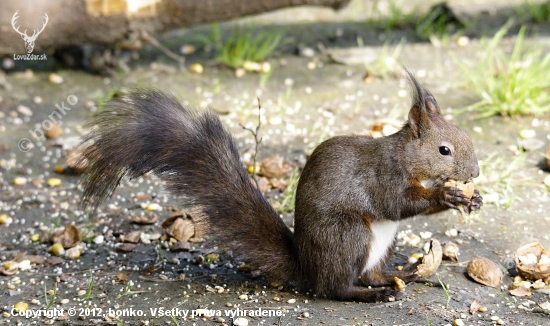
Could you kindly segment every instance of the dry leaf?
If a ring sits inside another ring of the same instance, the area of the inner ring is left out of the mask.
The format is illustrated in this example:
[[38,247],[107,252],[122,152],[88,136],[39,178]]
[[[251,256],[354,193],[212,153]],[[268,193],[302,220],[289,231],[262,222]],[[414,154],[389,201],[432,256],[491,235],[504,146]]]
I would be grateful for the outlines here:
[[128,281],[128,274],[124,273],[120,273],[116,275],[116,281],[117,283],[126,284]]
[[467,272],[470,277],[479,283],[496,288],[502,283],[503,274],[500,268],[492,261],[486,258],[482,257],[477,257],[472,259],[469,263],[467,267]]
[[81,235],[79,230],[73,225],[67,224],[64,229],[53,233],[49,239],[51,243],[60,243],[65,249],[73,247],[81,241]]
[[273,156],[273,157],[266,159],[260,163],[260,169],[259,174],[268,178],[281,178],[289,174],[293,169],[289,162],[283,160],[283,158],[278,155]]
[[17,266],[12,267],[8,268],[3,267],[5,266],[0,266],[0,274],[7,276],[10,276],[15,274],[19,271],[18,270]]
[[288,186],[288,182],[285,180],[283,179],[273,178],[269,180],[269,181],[271,188],[276,189],[277,189],[280,191],[284,191]]
[[532,242],[534,243],[529,243],[518,248],[515,254],[516,267],[520,275],[527,279],[534,280],[540,279],[544,280],[550,277],[550,253],[543,248],[540,242]]
[[172,252],[176,252],[189,251],[191,248],[191,246],[189,242],[180,242],[182,241],[174,243],[171,247],[170,245],[170,251]]
[[481,307],[481,305],[476,301],[478,300],[474,300],[470,306],[470,313],[473,314],[477,313]]
[[25,255],[24,259],[21,260],[23,260],[25,259],[30,261],[31,263],[36,264],[41,264],[45,263],[46,259],[44,256],[34,255]]
[[192,219],[186,217],[186,214],[183,212],[179,212],[172,214],[164,223],[163,221],[162,227],[166,229],[167,234],[168,234],[177,240],[183,242],[189,241],[195,234],[195,225]]
[[530,290],[522,286],[518,287],[514,287],[514,288],[509,290],[509,293],[514,296],[518,297],[531,296],[532,294]]
[[364,74],[363,79],[364,83],[368,83],[367,84],[374,82],[374,80],[377,78],[369,71],[368,71]]
[[442,249],[440,244],[438,240],[432,239],[430,242],[430,249],[428,253],[422,257],[422,262],[417,268],[417,273],[421,278],[426,278],[434,274],[440,265],[442,260]]
[[64,259],[60,257],[54,256],[50,256],[52,257],[48,257],[48,258],[46,261],[46,265],[49,267],[65,263],[65,259]]
[[133,231],[126,234],[121,235],[121,241],[125,242],[134,243],[138,243],[140,240],[142,231]]
[[134,250],[137,246],[137,244],[133,243],[124,243],[118,246],[117,245],[117,250],[123,252],[130,252]]
[[[266,193],[271,187],[269,180],[265,177],[261,177],[257,179],[257,184],[259,189],[261,193]],[[254,181],[253,181],[252,181],[255,186],[256,184]]]

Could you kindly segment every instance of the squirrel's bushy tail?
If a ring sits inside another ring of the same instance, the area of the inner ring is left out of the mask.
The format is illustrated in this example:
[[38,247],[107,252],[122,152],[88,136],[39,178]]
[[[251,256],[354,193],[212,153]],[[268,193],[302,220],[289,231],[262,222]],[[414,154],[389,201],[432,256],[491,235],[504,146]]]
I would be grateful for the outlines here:
[[214,231],[223,245],[229,247],[237,257],[250,264],[253,270],[257,270],[277,281],[286,281],[294,275],[296,268],[296,261],[293,254],[293,235],[263,196],[253,185],[249,176],[241,162],[237,148],[231,136],[224,128],[219,118],[212,111],[197,112],[193,109],[183,106],[173,97],[158,91],[136,91],[120,98],[111,100],[89,125],[90,132],[84,141],[89,143],[84,152],[84,156],[90,164],[82,182],[84,190],[84,206],[95,208],[113,192],[123,177],[136,178],[150,171],[163,181],[167,190],[184,198],[184,205],[198,208],[200,213],[192,217],[200,228]]

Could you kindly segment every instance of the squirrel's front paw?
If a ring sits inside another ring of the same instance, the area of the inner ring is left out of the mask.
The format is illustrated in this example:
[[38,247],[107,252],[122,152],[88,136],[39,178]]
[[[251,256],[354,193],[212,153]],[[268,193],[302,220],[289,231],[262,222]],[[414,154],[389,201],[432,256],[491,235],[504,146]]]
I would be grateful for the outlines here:
[[468,214],[469,212],[479,210],[483,205],[483,199],[480,195],[479,190],[475,189],[473,194],[468,205],[465,206],[465,210]]
[[470,198],[465,195],[460,189],[453,187],[443,187],[443,197],[442,204],[450,208],[457,209],[459,205],[463,205],[467,208],[471,203]]

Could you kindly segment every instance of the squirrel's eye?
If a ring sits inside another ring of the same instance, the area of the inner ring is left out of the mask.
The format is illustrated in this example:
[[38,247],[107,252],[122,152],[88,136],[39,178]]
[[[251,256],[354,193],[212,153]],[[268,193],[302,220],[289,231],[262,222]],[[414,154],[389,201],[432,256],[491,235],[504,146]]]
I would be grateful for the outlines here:
[[440,146],[439,149],[439,151],[441,155],[445,155],[446,156],[451,154],[451,150],[446,146]]

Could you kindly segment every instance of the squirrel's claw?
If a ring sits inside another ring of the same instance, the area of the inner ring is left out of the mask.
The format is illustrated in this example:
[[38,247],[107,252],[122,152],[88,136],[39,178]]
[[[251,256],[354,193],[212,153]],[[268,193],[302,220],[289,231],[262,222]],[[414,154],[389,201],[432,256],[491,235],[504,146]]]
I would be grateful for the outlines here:
[[470,205],[471,204],[471,200],[459,189],[454,187],[444,187],[444,199],[443,204],[450,208],[454,209],[458,209],[458,205],[462,205],[466,207]]
[[469,204],[465,206],[465,211],[468,213],[472,212],[470,211],[475,211],[480,209],[483,205],[483,199],[480,195],[479,191],[476,189],[475,189]]

